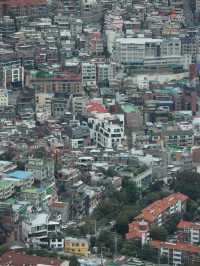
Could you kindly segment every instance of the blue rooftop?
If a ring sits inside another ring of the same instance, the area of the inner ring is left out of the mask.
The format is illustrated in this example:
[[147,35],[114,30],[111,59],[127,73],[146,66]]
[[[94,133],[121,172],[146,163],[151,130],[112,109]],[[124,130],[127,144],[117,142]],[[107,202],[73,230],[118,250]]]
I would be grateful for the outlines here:
[[32,176],[32,172],[17,170],[12,172],[11,172],[7,175],[10,177],[18,179],[22,179],[27,178],[31,176]]

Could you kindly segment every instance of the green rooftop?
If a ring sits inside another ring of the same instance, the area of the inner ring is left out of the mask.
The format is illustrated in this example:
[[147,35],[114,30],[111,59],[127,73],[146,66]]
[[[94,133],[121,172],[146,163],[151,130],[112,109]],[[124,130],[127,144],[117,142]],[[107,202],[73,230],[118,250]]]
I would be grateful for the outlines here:
[[121,106],[122,109],[125,113],[138,112],[138,108],[132,104],[125,104]]
[[10,204],[12,204],[12,205],[16,203],[16,199],[13,197],[10,198],[3,202]]
[[26,193],[39,193],[44,192],[44,189],[33,187],[32,188],[28,188],[21,191],[21,192]]
[[12,181],[2,180],[0,180],[0,189],[6,188],[12,185],[14,183]]

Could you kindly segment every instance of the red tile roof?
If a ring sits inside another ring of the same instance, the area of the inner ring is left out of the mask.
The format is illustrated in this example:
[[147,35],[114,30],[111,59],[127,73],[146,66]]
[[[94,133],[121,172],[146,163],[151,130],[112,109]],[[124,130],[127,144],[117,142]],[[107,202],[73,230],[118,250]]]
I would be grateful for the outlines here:
[[126,235],[126,239],[128,240],[133,239],[137,239],[142,238],[142,235],[149,232],[149,226],[147,222],[143,221],[137,222],[139,221],[134,221],[130,224],[129,225],[129,231]]
[[10,250],[2,255],[0,258],[0,265],[3,266],[7,266],[9,262],[9,265],[16,266],[28,265],[35,266],[38,264],[44,264],[54,266],[60,266],[62,262],[62,261],[56,258],[43,257],[39,256],[33,256],[24,254],[20,251],[14,251]]
[[107,110],[103,105],[96,101],[91,101],[87,104],[86,108],[87,112],[91,112],[104,113],[108,112]]
[[200,223],[197,223],[186,221],[181,220],[178,224],[177,227],[179,229],[199,229],[200,231]]
[[188,198],[187,196],[183,194],[178,192],[170,195],[169,196],[162,199],[154,202],[144,209],[142,211],[136,218],[135,216],[135,220],[144,220],[149,222],[152,223],[156,220],[159,214],[160,214],[173,205],[178,201],[185,202]]
[[58,208],[63,209],[65,206],[64,202],[62,202],[56,201],[52,203],[52,205],[54,208]]
[[179,242],[175,243],[163,242],[159,240],[153,240],[150,242],[150,246],[151,245],[156,248],[158,249],[163,248],[171,249],[176,250],[183,251],[191,253],[200,253],[200,247],[187,243],[183,243]]

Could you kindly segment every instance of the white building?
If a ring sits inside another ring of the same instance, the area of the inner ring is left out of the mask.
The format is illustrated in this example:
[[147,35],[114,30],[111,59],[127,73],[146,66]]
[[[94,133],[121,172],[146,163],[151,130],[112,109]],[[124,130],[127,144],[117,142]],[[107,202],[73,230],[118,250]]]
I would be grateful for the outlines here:
[[107,81],[109,81],[113,79],[114,75],[114,68],[113,64],[99,64],[98,67],[98,82]]
[[102,147],[108,148],[119,147],[123,144],[125,136],[124,133],[124,116],[125,115],[121,114],[112,115],[108,113],[99,113],[94,115],[94,117],[90,118],[89,119],[89,124],[91,137],[95,143]]
[[23,220],[22,223],[22,236],[23,240],[30,244],[31,244],[36,247],[39,246],[48,246],[49,242],[48,237],[50,233],[56,233],[60,232],[60,226],[59,222],[51,221],[49,219],[49,215],[46,213],[39,213],[37,214],[30,214],[29,218]]
[[186,236],[186,241],[190,242],[192,244],[198,244],[200,241],[200,223],[196,222],[193,222],[181,220],[177,226],[177,229],[181,232]]
[[115,45],[115,49],[113,55],[116,61],[123,64],[137,65],[150,66],[163,66],[176,64],[181,65],[185,65],[185,56],[184,59],[181,55],[181,42],[178,38],[164,39],[140,38],[121,38],[116,40]]
[[96,85],[96,65],[92,63],[82,63],[82,82],[83,86],[95,87]]

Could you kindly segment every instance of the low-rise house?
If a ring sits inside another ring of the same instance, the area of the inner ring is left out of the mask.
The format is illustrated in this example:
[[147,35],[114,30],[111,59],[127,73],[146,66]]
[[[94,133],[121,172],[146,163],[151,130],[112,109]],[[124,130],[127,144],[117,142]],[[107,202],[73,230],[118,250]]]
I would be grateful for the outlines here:
[[66,237],[65,240],[65,244],[64,248],[65,252],[70,253],[81,256],[88,256],[89,254],[89,244],[87,239],[83,239],[68,237]]
[[48,233],[55,233],[60,232],[60,223],[55,221],[50,220],[49,215],[46,213],[39,213],[37,214],[31,214],[26,218],[28,219],[23,219],[22,224],[22,239],[26,242],[31,246],[36,247],[40,247],[47,248],[49,245]]
[[63,221],[61,222],[66,223],[68,221],[69,217],[69,204],[67,202],[55,201],[54,201],[51,206],[51,212],[52,216],[56,218],[57,221]]

